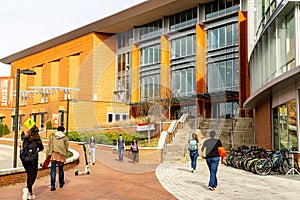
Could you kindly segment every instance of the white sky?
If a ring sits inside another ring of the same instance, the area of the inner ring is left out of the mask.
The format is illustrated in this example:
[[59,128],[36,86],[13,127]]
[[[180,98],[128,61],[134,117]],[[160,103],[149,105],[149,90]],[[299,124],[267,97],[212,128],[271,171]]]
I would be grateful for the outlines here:
[[[63,34],[98,20],[106,17],[145,1],[146,0],[13,0],[9,1],[1,1],[0,12],[0,58],[3,58],[12,54],[33,46]],[[10,66],[0,62],[0,76],[10,76]]]

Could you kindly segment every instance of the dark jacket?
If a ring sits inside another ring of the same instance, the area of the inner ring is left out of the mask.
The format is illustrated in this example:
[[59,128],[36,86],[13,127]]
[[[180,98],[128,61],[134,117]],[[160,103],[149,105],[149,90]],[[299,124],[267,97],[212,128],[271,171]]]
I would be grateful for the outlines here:
[[41,139],[37,139],[32,141],[30,141],[28,137],[25,137],[23,141],[23,150],[27,152],[34,152],[38,153],[39,151],[43,151],[44,147],[42,143]]
[[222,146],[222,144],[220,140],[215,138],[212,138],[205,140],[201,148],[201,151],[203,151],[206,146],[206,158],[208,158],[219,157],[218,148]]

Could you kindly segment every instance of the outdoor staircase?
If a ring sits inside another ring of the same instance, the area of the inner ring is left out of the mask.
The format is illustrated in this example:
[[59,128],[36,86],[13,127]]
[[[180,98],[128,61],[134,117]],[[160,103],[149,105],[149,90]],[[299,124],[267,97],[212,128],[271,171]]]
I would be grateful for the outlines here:
[[[222,142],[222,144],[228,152],[233,146],[250,145],[255,145],[253,126],[253,118],[245,118],[223,119],[218,119],[208,118],[210,119],[205,119],[199,124],[200,128],[195,131],[191,128],[187,122],[184,129],[178,129],[172,142],[166,145],[163,156],[163,162],[177,163],[186,162],[190,161],[188,146],[188,141],[191,137],[191,136],[194,131],[198,135],[199,143],[198,142],[199,150],[199,154],[203,143],[205,139],[211,138],[209,134],[211,130],[216,130],[216,138],[219,138]],[[200,155],[198,156],[198,162],[203,160]]]
[[218,138],[222,141],[222,145],[228,150],[234,146],[249,145],[254,145],[255,143],[253,127],[253,119],[251,118],[243,118],[223,119],[219,119],[209,118],[203,120],[200,125],[200,128],[202,136],[206,139],[210,138],[209,133],[211,130],[215,130],[217,135],[216,134],[216,138]]
[[178,129],[174,138],[173,139],[172,143],[166,145],[166,148],[164,149],[163,162],[178,163],[187,161],[186,160],[186,151],[188,139],[190,138],[192,131],[191,129],[187,128],[183,129]]

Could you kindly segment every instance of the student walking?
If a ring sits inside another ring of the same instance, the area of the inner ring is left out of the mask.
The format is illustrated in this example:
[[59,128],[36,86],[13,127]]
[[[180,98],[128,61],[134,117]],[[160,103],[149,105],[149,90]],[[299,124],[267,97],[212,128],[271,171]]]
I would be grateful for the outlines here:
[[125,146],[125,142],[122,136],[122,134],[120,134],[118,140],[117,139],[118,154],[118,160],[122,162],[123,162],[124,152]]
[[217,133],[213,130],[211,131],[210,132],[210,138],[204,141],[204,142],[201,148],[201,152],[206,151],[206,155],[205,157],[207,165],[209,169],[210,175],[208,187],[209,187],[209,190],[215,190],[218,184],[217,179],[217,174],[218,166],[220,161],[220,157],[218,151],[218,147],[221,147],[222,145],[221,141],[220,140],[215,138],[216,134]]
[[139,150],[138,147],[138,143],[136,139],[134,138],[133,137],[131,144],[131,149],[133,157],[133,163],[136,163],[137,162],[137,158],[138,150]]
[[196,169],[197,163],[197,159],[199,155],[198,150],[198,142],[199,144],[198,138],[196,133],[192,133],[192,137],[193,138],[189,139],[188,143],[188,147],[190,152],[190,155],[191,163],[192,172],[193,174]]
[[40,138],[39,133],[39,129],[35,126],[29,130],[27,135],[24,137],[22,151],[26,156],[31,158],[25,159],[21,158],[22,163],[25,169],[27,176],[27,187],[23,189],[23,193],[22,198],[24,200],[30,199],[34,199],[37,197],[33,194],[33,190],[32,188],[37,176],[38,168],[38,152],[43,151],[44,147]]
[[89,147],[90,161],[90,165],[95,165],[95,152],[96,144],[95,137],[93,136],[91,136],[89,143]]
[[65,183],[64,178],[64,171],[63,166],[64,168],[64,163],[66,160],[68,149],[68,140],[67,136],[63,133],[65,129],[63,126],[59,126],[56,133],[50,137],[46,154],[48,156],[52,155],[51,156],[51,171],[50,173],[51,191],[55,191],[56,189],[55,185],[56,181],[56,167],[58,167],[59,171],[59,187],[61,188],[63,187]]

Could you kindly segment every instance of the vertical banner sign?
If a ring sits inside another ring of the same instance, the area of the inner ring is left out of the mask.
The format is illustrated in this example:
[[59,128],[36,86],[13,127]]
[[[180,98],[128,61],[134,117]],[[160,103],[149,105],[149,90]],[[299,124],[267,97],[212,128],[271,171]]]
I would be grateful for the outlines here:
[[11,77],[0,77],[0,108],[11,108],[13,103],[13,78]]
[[53,114],[52,117],[53,124],[52,122],[53,126],[54,127],[58,127],[59,125],[59,116],[61,115],[57,114]]

